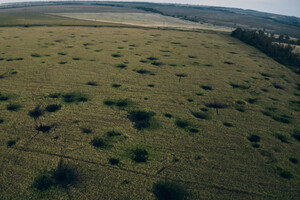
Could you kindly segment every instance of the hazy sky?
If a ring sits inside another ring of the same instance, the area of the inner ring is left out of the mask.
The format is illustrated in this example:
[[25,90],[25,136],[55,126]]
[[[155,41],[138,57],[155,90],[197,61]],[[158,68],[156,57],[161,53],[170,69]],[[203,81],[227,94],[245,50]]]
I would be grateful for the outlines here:
[[[192,4],[201,5],[221,6],[228,7],[233,7],[247,9],[251,9],[261,11],[286,15],[291,16],[295,16],[300,17],[300,0],[150,0],[148,2],[172,3]],[[29,0],[0,0],[0,3],[21,2],[27,1]],[[144,2],[148,0],[110,0],[113,1],[129,1]],[[46,1],[44,0],[30,0],[33,1]],[[59,0],[57,1],[61,1],[63,0]]]

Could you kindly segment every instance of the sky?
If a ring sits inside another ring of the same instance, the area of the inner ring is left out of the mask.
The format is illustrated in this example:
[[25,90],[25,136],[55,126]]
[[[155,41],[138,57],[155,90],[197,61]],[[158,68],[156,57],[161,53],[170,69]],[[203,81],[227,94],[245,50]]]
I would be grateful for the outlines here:
[[[300,0],[149,0],[147,2],[168,3],[179,3],[184,4],[203,5],[229,7],[248,9],[256,10],[266,12],[280,14],[289,16],[293,16],[300,17]],[[29,0],[4,0],[0,0],[0,3],[25,2]],[[111,0],[112,1],[127,1],[144,2],[148,0]],[[31,1],[50,1],[48,0],[30,0]],[[64,0],[55,0],[58,1],[66,1]]]

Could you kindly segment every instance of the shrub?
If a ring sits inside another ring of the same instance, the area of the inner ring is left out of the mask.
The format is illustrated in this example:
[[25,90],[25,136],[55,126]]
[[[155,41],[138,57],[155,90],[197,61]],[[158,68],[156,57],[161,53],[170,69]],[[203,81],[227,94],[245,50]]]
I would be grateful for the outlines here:
[[48,189],[52,186],[56,184],[55,183],[50,173],[44,172],[44,173],[35,178],[33,185],[33,187],[34,187],[39,190],[42,191],[44,191]]
[[194,133],[198,133],[199,131],[199,130],[195,128],[191,128],[190,127],[189,132]]
[[156,85],[152,84],[148,84],[148,87],[154,87]]
[[81,128],[82,133],[88,134],[92,133],[92,130],[88,128]]
[[41,116],[43,115],[43,110],[41,110],[39,104],[34,110],[30,110],[28,114],[28,115],[36,120],[37,119]]
[[57,63],[61,64],[66,64],[68,62],[64,61],[61,61]]
[[288,140],[288,139],[285,135],[277,133],[274,135],[274,136],[282,142],[285,143],[289,143]]
[[116,102],[116,106],[120,108],[122,108],[127,107],[129,103],[128,100],[124,99],[125,100],[119,100]]
[[249,89],[251,86],[240,85],[238,84],[230,83],[230,84],[233,88],[245,90]]
[[258,100],[258,98],[247,98],[246,100],[248,103],[253,104],[257,102]]
[[81,60],[81,58],[75,57],[73,58],[72,59],[72,60],[77,61],[77,60]]
[[252,147],[257,148],[261,147],[260,146],[258,143],[254,143],[253,142]]
[[15,145],[16,143],[16,141],[14,140],[9,140],[7,143],[7,147],[11,147]]
[[115,102],[111,100],[106,100],[102,103],[105,103],[103,104],[107,106],[111,106],[115,105]]
[[290,124],[288,123],[292,123],[291,122],[288,116],[283,115],[281,116],[277,116],[273,115],[272,117],[271,115],[272,119],[274,119],[276,121],[283,123]]
[[35,127],[36,130],[39,131],[43,132],[44,133],[48,132],[52,129],[53,125],[52,126],[44,125],[41,124],[41,125]]
[[137,148],[132,151],[133,153],[133,155],[132,160],[138,163],[142,162],[146,162],[148,159],[148,153],[145,149],[139,148]]
[[127,67],[127,65],[123,64],[119,64],[115,66],[118,68],[123,69]]
[[178,118],[175,122],[175,125],[178,127],[183,129],[189,126],[189,123],[186,121],[179,119]]
[[154,194],[157,200],[182,200],[184,199],[186,195],[186,191],[179,185],[175,183],[167,182],[156,182],[158,183],[154,183],[152,187],[152,191]]
[[52,93],[48,95],[50,96],[48,97],[53,98],[58,98],[62,95],[59,93]]
[[86,95],[78,93],[72,92],[74,93],[69,93],[62,95],[63,101],[66,103],[84,102],[88,101],[88,99]]
[[225,122],[222,124],[227,127],[233,127],[233,125],[231,123]]
[[1,125],[4,121],[4,120],[0,118],[0,123]]
[[31,56],[34,57],[41,57],[41,55],[36,53],[32,53]]
[[74,168],[69,165],[64,164],[63,161],[64,160],[60,160],[57,167],[52,173],[52,177],[55,181],[55,184],[61,185],[65,187],[69,185],[73,184],[77,181],[78,177],[78,176]]
[[109,137],[121,136],[122,134],[123,133],[119,132],[113,130],[111,131],[106,132],[106,135]]
[[160,66],[164,64],[161,62],[153,61],[155,62],[150,63],[155,66]]
[[128,116],[127,116],[130,121],[134,123],[134,127],[138,130],[143,130],[141,129],[149,128],[151,124],[150,123],[151,118],[156,114],[153,112],[139,111],[139,110],[137,111],[131,111]]
[[120,160],[119,162],[119,159],[115,158],[109,158],[109,160],[108,160],[111,165],[115,165],[119,164]]
[[17,104],[8,104],[6,108],[8,109],[6,110],[13,111],[19,111],[21,107],[21,105]]
[[174,116],[170,115],[172,114],[166,113],[163,115],[168,118],[172,118]]
[[300,131],[299,130],[295,130],[293,134],[292,135],[293,139],[294,137],[299,143],[300,141]]
[[206,113],[194,112],[193,112],[192,111],[193,116],[199,119],[203,119],[208,120],[212,118]]
[[111,56],[115,58],[121,57],[123,55],[117,54],[112,54]]
[[55,112],[61,109],[61,105],[53,104],[49,105],[46,107],[46,109],[49,113],[50,112]]
[[297,164],[298,162],[299,161],[295,158],[289,158],[289,161],[293,163],[293,164]]
[[140,74],[150,74],[151,72],[147,70],[143,69],[138,70],[136,72]]
[[56,54],[61,55],[63,56],[68,54],[67,53],[61,52],[60,52]]
[[204,85],[200,87],[203,89],[206,90],[212,90],[212,88],[213,87]]
[[227,108],[227,105],[219,102],[212,102],[214,103],[209,103],[205,104],[206,107],[211,108],[220,109]]
[[94,86],[98,86],[98,83],[94,81],[90,81],[85,84],[87,85]]
[[115,84],[115,83],[111,85],[113,88],[118,88],[122,86],[121,84]]
[[91,140],[91,145],[92,145],[97,148],[103,148],[107,146],[107,143],[103,138],[95,137]]
[[158,58],[154,57],[149,57],[146,59],[153,61],[158,60]]
[[0,94],[0,103],[2,101],[6,101],[10,99],[8,98],[10,97],[6,96],[1,95],[1,92]]
[[283,169],[279,167],[277,167],[277,170],[279,174],[282,178],[289,179],[293,178],[293,176],[290,172]]
[[259,142],[260,141],[260,137],[256,135],[251,135],[246,138],[251,142]]

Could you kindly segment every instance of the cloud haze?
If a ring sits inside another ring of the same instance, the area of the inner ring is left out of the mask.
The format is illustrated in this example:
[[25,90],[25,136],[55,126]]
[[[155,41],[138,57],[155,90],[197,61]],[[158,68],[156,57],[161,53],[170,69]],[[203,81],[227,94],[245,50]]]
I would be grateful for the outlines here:
[[[250,9],[267,12],[286,15],[291,16],[295,16],[300,17],[300,0],[151,0],[148,2],[167,3],[180,3],[184,4],[205,5],[217,6],[228,7],[233,7],[237,8]],[[1,3],[22,2],[29,1],[29,0],[0,0],[0,4]],[[144,2],[147,0],[110,0],[113,1],[127,1]],[[47,1],[45,0],[30,0],[32,1]]]

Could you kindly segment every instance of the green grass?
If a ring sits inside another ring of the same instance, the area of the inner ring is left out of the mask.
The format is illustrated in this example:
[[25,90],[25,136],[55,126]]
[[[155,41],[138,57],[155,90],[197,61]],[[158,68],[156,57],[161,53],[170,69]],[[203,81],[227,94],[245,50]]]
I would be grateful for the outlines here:
[[[270,59],[254,49],[235,40],[224,33],[181,31],[143,28],[109,27],[61,27],[55,26],[32,27],[1,27],[0,32],[1,74],[0,93],[4,100],[0,101],[0,119],[4,120],[0,125],[0,162],[1,166],[0,187],[0,199],[157,199],[151,188],[154,182],[176,182],[188,192],[184,199],[287,199],[298,195],[299,178],[297,172],[298,163],[294,164],[289,158],[299,159],[299,116],[296,84],[299,76]],[[62,176],[73,176],[71,171],[78,175],[75,182],[58,178],[54,179],[53,171],[57,171],[60,158],[64,159],[67,170],[62,170]],[[28,11],[28,16],[18,20],[35,23],[39,20]],[[51,18],[53,23],[64,23],[72,19]],[[17,113],[7,109],[7,105],[19,105]],[[286,136],[286,143],[275,137],[274,132]],[[252,86],[248,89],[235,88],[227,83],[232,83],[242,87]],[[247,140],[250,135],[258,135],[260,139]],[[157,75],[141,73],[137,70],[146,70]],[[274,88],[273,83],[278,83],[284,90]],[[40,186],[31,187],[37,178]],[[11,58],[24,58],[23,60],[5,61]],[[160,186],[162,191],[168,191],[168,186]],[[273,77],[261,76],[261,72],[267,73]],[[225,59],[235,64],[229,65],[224,63]],[[162,62],[160,66],[151,65],[154,62]],[[111,54],[119,54],[123,56],[114,58]],[[283,82],[282,75],[291,83]],[[262,111],[269,112],[270,116],[263,115]],[[0,20],[5,17],[1,9]],[[61,61],[68,62],[63,65],[57,63]],[[175,74],[186,74],[181,78]],[[276,167],[281,167],[284,171],[278,171]],[[103,9],[100,5],[93,9]],[[79,22],[88,24],[99,22]],[[60,51],[67,55],[57,55]],[[31,57],[35,53],[41,57]],[[9,23],[1,20],[0,24]],[[202,159],[195,159],[199,154]],[[122,9],[110,7],[106,9]],[[190,54],[197,58],[189,58]],[[11,75],[15,71],[19,72],[15,75]],[[125,49],[118,49],[121,45]],[[204,90],[201,86],[208,86]],[[261,91],[268,88],[268,92]]]

